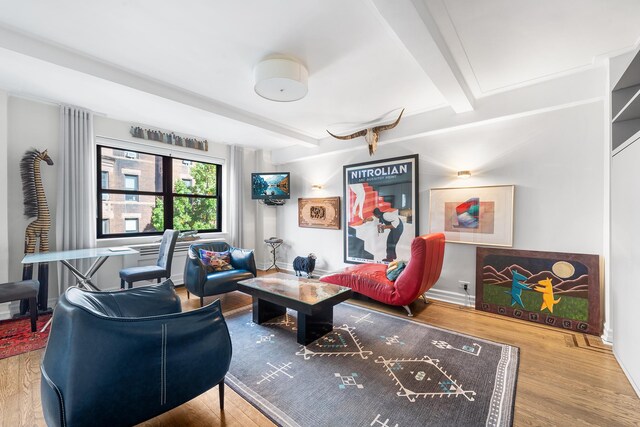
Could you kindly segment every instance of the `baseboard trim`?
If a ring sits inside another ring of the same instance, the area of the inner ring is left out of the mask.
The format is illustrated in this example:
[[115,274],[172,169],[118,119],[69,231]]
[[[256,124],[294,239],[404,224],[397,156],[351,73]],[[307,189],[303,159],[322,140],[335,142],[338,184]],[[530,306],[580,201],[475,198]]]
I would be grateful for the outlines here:
[[[0,304],[1,308],[0,309],[0,320],[5,320],[10,319],[19,312],[19,307],[20,301],[14,301],[12,302]],[[52,297],[54,298],[49,298],[47,306],[51,308],[55,308],[59,297]]]
[[605,323],[603,329],[603,334],[601,335],[601,339],[602,339],[604,344],[611,345],[613,345],[613,329],[610,327],[610,323],[606,322]]
[[616,349],[614,346],[613,350],[613,354],[620,367],[621,367],[625,375],[639,398],[640,398],[640,386],[634,382],[628,371],[625,366],[617,355]]
[[455,292],[431,288],[426,294],[427,298],[432,298],[432,299],[445,302],[464,306],[469,307],[475,307],[475,296],[468,295]]

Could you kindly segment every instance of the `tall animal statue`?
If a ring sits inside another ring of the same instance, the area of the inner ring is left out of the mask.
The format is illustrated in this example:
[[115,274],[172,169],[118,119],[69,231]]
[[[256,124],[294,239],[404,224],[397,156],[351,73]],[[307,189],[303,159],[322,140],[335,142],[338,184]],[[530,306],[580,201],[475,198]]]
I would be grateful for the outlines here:
[[317,257],[311,252],[306,258],[299,256],[295,258],[293,262],[293,266],[296,276],[301,276],[301,272],[305,272],[308,278],[312,277],[311,273],[312,273],[315,267],[315,262]]
[[[54,164],[45,149],[42,153],[36,149],[31,149],[24,154],[20,164],[24,201],[24,215],[28,218],[35,218],[27,227],[25,233],[25,239],[24,254],[35,254],[36,244],[40,253],[49,252],[49,233],[51,225],[50,213],[43,186],[40,166],[43,161],[50,166]],[[41,284],[38,298],[39,309],[46,310],[48,294],[48,263],[40,263],[38,270],[38,280]],[[26,264],[23,268],[23,280],[30,280],[33,275],[33,264]],[[26,304],[21,304],[21,312],[26,312]]]
[[332,137],[343,140],[348,140],[363,136],[368,145],[370,155],[374,154],[377,148],[379,137],[379,133],[385,130],[394,129],[392,128],[396,127],[400,120],[404,111],[404,107],[396,121],[390,124],[386,125],[378,126],[361,130],[352,134],[343,136],[339,136],[327,131]]

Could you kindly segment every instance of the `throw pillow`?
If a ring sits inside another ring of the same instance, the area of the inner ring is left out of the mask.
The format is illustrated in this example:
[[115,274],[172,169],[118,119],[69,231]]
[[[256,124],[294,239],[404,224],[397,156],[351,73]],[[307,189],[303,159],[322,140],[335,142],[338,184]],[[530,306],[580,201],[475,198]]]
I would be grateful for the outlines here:
[[387,278],[391,281],[395,281],[400,274],[404,269],[405,268],[407,263],[404,261],[392,261],[388,266],[386,273]]
[[215,272],[232,270],[234,268],[231,264],[230,253],[229,251],[222,252],[208,251],[200,248],[200,261],[205,268],[207,272]]

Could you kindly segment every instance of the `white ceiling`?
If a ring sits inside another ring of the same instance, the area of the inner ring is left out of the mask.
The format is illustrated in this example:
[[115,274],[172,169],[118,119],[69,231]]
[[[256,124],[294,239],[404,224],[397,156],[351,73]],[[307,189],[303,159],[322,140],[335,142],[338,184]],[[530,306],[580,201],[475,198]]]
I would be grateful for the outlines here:
[[[405,117],[450,105],[455,112],[469,111],[477,98],[590,66],[596,56],[631,48],[640,37],[640,3],[636,0],[482,0],[320,0],[244,0],[240,2],[124,0],[101,2],[62,0],[56,2],[0,0],[0,87],[12,93],[80,105],[114,118],[152,125],[218,141],[268,149],[297,144],[314,145],[326,137],[325,129],[347,131],[385,116],[397,108],[406,107]],[[290,103],[275,103],[261,98],[253,92],[253,66],[270,54],[286,54],[299,58],[309,69],[309,93],[304,99]]]

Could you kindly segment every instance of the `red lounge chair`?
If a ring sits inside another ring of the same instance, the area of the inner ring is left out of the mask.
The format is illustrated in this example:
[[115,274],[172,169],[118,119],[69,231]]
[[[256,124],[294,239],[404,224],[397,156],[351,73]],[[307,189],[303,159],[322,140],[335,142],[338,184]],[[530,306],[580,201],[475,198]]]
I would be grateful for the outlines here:
[[436,283],[440,276],[444,254],[445,238],[443,233],[435,233],[416,237],[411,243],[411,257],[406,267],[394,283],[386,278],[387,265],[367,263],[349,267],[341,272],[326,275],[320,278],[321,281],[348,287],[356,292],[386,304],[405,307],[409,316],[413,316],[408,305],[422,295]]

